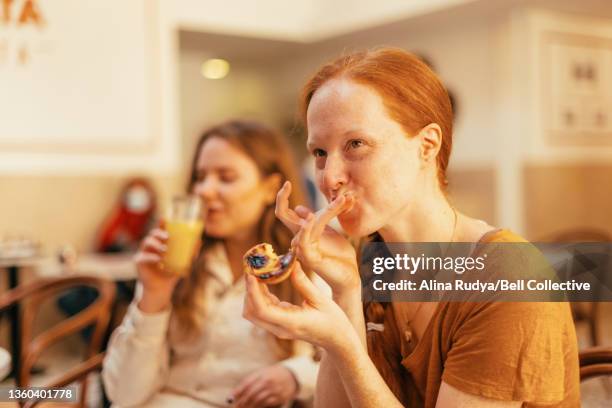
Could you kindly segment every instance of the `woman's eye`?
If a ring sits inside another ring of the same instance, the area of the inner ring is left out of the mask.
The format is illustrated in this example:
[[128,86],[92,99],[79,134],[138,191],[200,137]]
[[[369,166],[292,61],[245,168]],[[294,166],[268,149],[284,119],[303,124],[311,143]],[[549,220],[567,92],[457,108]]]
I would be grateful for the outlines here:
[[320,149],[314,149],[312,153],[314,157],[323,157],[327,154],[326,153],[324,150]]
[[353,149],[358,148],[364,145],[364,142],[361,140],[350,140],[348,143],[348,147],[353,148]]
[[220,180],[225,183],[230,183],[235,181],[237,177],[236,174],[231,173],[227,173],[225,174],[221,174],[220,176]]

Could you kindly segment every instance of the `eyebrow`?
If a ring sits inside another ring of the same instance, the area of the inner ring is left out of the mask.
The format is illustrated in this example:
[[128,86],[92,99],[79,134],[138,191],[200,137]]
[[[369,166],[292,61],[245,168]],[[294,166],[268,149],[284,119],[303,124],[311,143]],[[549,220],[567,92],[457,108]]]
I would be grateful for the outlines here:
[[[345,132],[344,132],[342,136],[345,136],[357,133],[368,137],[368,133],[365,132],[361,129],[356,128],[354,129],[350,129]],[[308,141],[307,141],[306,145],[308,150],[311,150],[316,144],[316,143]]]
[[200,174],[212,171],[223,172],[237,172],[234,168],[226,166],[223,166],[219,167],[214,167],[210,168],[198,167],[196,169],[196,173]]

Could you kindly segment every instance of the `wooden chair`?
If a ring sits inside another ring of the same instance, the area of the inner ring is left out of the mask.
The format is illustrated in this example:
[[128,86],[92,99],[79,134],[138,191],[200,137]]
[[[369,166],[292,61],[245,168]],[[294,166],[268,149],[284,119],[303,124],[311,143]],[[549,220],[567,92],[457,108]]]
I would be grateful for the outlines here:
[[[538,242],[555,242],[560,243],[583,242],[612,242],[612,235],[605,231],[596,228],[583,227],[565,230],[560,232]],[[575,323],[584,322],[587,324],[589,331],[591,346],[596,346],[600,344],[599,327],[598,323],[600,311],[599,302],[572,302],[571,308]]]
[[[21,352],[16,380],[20,387],[26,387],[31,385],[31,374],[32,368],[43,351],[60,340],[89,326],[94,325],[93,334],[86,350],[85,360],[65,373],[60,378],[44,386],[51,388],[63,387],[77,381],[81,382],[80,402],[76,406],[85,407],[87,386],[86,382],[87,374],[101,366],[103,355],[100,351],[101,344],[106,334],[111,315],[111,311],[115,296],[115,284],[109,281],[93,277],[70,276],[65,278],[41,279],[28,284],[19,286],[15,289],[0,295],[0,312],[17,304],[21,306]],[[33,337],[33,325],[41,305],[45,301],[65,290],[79,286],[87,286],[95,288],[98,292],[98,298],[89,306],[77,314],[61,322],[41,333]],[[36,402],[29,402],[23,405],[29,407],[36,405]]]
[[580,377],[581,381],[587,380],[587,379],[600,376],[612,376],[612,347],[592,347],[581,351],[579,355],[580,365]]

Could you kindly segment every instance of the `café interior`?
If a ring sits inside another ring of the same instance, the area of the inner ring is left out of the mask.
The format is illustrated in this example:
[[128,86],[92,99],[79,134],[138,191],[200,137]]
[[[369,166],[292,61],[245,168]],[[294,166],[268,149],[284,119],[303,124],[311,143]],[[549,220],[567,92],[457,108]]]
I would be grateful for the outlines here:
[[[76,383],[82,392],[77,405],[95,407],[109,406],[99,374],[108,336],[120,323],[130,303],[138,274],[133,255],[143,231],[163,219],[173,195],[184,193],[197,140],[204,129],[233,118],[258,120],[278,130],[290,145],[305,183],[313,181],[313,163],[305,148],[305,131],[297,115],[300,87],[319,65],[343,53],[381,46],[395,46],[419,55],[439,76],[452,96],[454,116],[453,150],[448,171],[450,201],[469,215],[509,229],[534,242],[612,242],[612,3],[607,0],[385,0],[373,3],[365,0],[246,1],[151,0],[69,2],[18,0],[2,2],[0,13],[0,293],[0,386],[41,386]],[[580,381],[583,407],[604,407],[612,400],[612,303],[602,301],[571,304],[580,350],[594,352],[580,363],[597,365],[608,374]],[[318,209],[326,203],[313,187],[308,202]],[[128,223],[127,241],[115,239],[123,223]]]

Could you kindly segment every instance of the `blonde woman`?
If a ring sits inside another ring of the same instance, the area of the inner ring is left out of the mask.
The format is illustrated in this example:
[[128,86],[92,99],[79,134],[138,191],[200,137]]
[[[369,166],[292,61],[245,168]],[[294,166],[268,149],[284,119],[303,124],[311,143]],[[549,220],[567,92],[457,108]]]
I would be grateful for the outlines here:
[[[200,196],[206,206],[206,219],[202,249],[193,266],[189,276],[181,280],[159,269],[165,249],[166,233],[162,228],[152,231],[141,244],[137,259],[139,278],[136,297],[122,324],[113,334],[104,363],[103,378],[107,394],[115,406],[177,407],[264,407],[289,406],[295,400],[306,400],[312,396],[318,366],[312,359],[312,347],[307,344],[279,339],[254,326],[241,315],[245,291],[242,266],[242,253],[260,241],[272,242],[280,251],[289,248],[291,233],[274,215],[275,194],[281,184],[288,180],[299,185],[289,149],[277,134],[261,124],[247,121],[230,121],[207,130],[199,140],[193,162],[188,191]],[[290,302],[298,299],[290,283],[275,286],[276,295]],[[292,200],[296,205],[302,197],[299,192]]]

